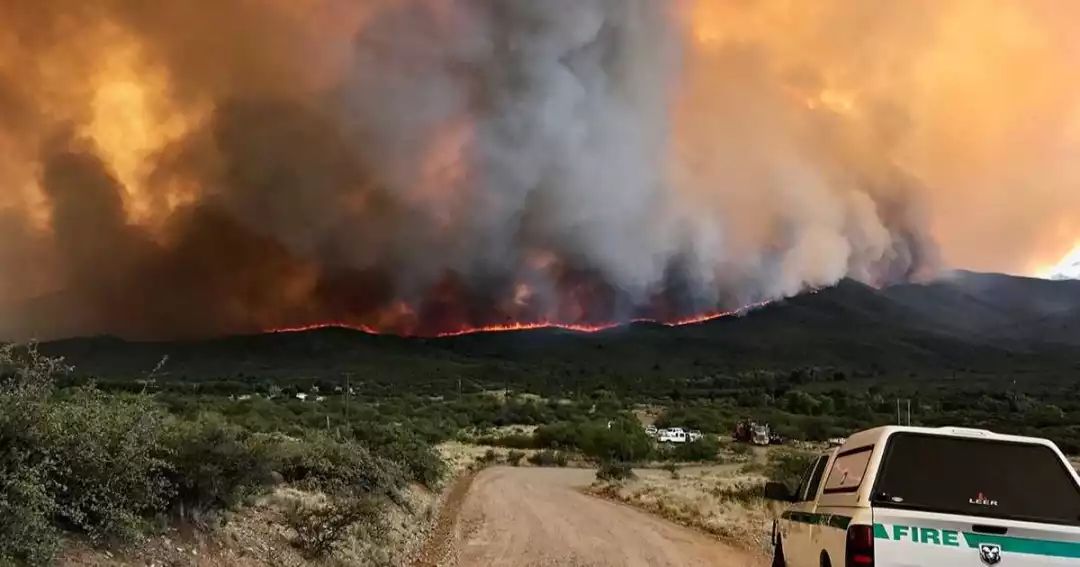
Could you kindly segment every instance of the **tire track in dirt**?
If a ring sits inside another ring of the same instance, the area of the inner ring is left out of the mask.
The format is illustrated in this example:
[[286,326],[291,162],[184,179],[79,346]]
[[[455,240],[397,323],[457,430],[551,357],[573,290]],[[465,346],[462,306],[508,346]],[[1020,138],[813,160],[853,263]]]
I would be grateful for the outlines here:
[[411,567],[436,567],[455,563],[450,555],[459,513],[477,472],[469,470],[456,479],[439,510],[437,519],[430,535],[413,562]]

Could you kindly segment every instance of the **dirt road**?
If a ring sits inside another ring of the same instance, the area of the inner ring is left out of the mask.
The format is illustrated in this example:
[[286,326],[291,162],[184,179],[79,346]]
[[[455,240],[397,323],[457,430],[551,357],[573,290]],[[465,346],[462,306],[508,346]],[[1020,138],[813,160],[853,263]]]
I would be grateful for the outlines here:
[[768,564],[764,559],[729,547],[707,536],[629,507],[582,494],[577,489],[590,483],[595,475],[591,470],[498,467],[484,470],[475,478],[461,506],[447,554],[439,563],[463,567],[497,565],[502,566],[683,566],[758,567]]

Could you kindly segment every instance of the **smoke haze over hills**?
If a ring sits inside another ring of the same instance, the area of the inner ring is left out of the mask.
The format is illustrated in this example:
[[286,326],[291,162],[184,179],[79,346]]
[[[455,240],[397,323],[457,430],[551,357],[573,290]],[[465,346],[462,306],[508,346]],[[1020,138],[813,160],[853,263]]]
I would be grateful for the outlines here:
[[83,2],[7,2],[0,10],[0,160],[0,333],[17,338],[109,333],[146,339],[203,336],[336,321],[388,332],[429,334],[513,321],[594,324],[642,317],[671,320],[792,295],[850,278],[875,285],[931,278],[945,265],[1028,273],[1058,259],[1080,239],[1080,173],[1073,160],[1080,143],[1077,7],[1065,1],[913,1],[884,6],[842,1],[813,2],[597,0],[302,0],[196,0],[180,3],[90,0]]

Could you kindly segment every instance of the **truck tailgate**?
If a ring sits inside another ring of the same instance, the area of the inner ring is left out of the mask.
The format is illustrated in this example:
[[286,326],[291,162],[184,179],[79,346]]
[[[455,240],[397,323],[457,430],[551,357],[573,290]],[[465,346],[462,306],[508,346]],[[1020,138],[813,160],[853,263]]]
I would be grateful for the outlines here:
[[1059,452],[1046,444],[908,433],[891,436],[871,496],[875,529],[875,554],[880,560],[877,565],[961,566],[1000,565],[1007,567],[1070,565],[1080,567],[1080,482]]
[[1006,567],[1027,567],[1064,565],[1080,566],[1080,528],[1075,527],[1010,521],[999,521],[988,518],[969,516],[952,516],[904,509],[875,508],[873,512],[875,541],[875,567],[916,567],[942,566],[973,567],[991,565]]

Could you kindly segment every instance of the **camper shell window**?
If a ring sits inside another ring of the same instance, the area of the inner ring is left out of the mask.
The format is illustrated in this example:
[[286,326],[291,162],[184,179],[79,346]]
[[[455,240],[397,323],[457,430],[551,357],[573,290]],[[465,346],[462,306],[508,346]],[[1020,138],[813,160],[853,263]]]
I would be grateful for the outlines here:
[[1080,525],[1080,487],[1065,463],[1054,450],[1045,445],[972,438],[963,438],[914,433],[899,433],[891,436],[886,447],[872,495],[874,506],[904,508],[955,514],[1072,525]]

